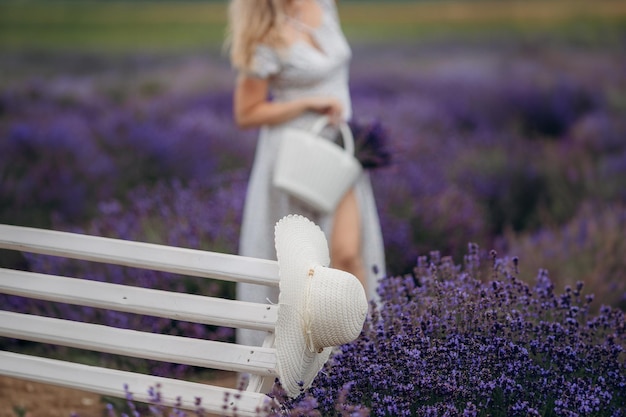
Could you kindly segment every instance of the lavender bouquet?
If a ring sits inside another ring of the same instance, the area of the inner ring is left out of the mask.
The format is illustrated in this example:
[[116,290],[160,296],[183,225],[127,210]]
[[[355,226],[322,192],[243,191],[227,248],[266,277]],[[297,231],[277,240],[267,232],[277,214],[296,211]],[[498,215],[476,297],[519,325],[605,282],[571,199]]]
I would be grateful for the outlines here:
[[371,121],[366,123],[353,119],[348,124],[353,134],[355,146],[355,156],[365,169],[372,169],[389,166],[391,163],[391,153],[388,146],[388,132],[378,120]]

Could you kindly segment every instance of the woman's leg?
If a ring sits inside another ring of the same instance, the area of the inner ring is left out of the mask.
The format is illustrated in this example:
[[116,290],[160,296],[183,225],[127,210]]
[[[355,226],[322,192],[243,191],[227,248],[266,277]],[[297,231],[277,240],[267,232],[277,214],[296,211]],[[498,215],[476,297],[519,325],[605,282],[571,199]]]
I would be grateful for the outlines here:
[[354,190],[350,190],[344,197],[339,204],[335,212],[331,240],[331,267],[349,272],[357,277],[367,291],[365,279],[366,279],[361,254],[361,239],[360,216],[358,204]]

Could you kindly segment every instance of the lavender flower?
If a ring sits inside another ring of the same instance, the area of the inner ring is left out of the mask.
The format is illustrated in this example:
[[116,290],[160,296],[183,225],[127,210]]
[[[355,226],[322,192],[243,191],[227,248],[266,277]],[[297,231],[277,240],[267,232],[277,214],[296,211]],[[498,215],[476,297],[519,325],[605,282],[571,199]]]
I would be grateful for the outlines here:
[[[379,286],[380,304],[373,304],[360,339],[341,348],[305,394],[317,398],[322,414],[333,414],[337,399],[369,408],[372,416],[455,415],[493,415],[524,416],[533,415],[578,416],[623,415],[626,404],[626,331],[623,312],[604,306],[596,316],[590,312],[590,300],[582,294],[583,283],[557,295],[546,271],[540,271],[535,286],[526,285],[515,273],[517,260],[494,257],[490,270],[478,264],[473,245],[472,263],[465,269],[453,264],[451,259],[434,253],[428,258],[421,258],[414,275],[388,277]],[[348,393],[341,389],[350,386]]]

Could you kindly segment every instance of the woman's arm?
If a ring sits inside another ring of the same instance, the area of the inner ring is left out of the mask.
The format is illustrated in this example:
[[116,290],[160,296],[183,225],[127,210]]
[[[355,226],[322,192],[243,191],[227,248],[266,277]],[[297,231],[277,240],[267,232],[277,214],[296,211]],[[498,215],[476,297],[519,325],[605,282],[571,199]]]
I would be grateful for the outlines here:
[[342,104],[334,97],[310,97],[282,102],[269,101],[268,96],[268,80],[240,75],[236,84],[234,98],[234,114],[237,125],[243,128],[252,128],[264,125],[272,125],[279,124],[292,119],[307,111],[313,111],[328,114],[332,122],[338,122],[343,111]]

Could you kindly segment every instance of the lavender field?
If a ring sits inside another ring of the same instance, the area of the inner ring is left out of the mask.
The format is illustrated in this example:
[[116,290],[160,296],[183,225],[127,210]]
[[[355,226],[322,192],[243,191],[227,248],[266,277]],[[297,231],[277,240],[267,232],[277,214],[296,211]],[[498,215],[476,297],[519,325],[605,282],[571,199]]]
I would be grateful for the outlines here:
[[[382,304],[372,310],[362,337],[339,353],[334,363],[346,372],[327,372],[300,403],[283,403],[281,412],[319,408],[325,415],[366,412],[379,416],[416,415],[626,415],[626,332],[623,313],[626,299],[626,31],[618,31],[609,37],[529,35],[437,37],[398,42],[354,42],[351,88],[356,121],[384,125],[392,154],[392,166],[371,171],[382,226],[390,278],[380,284]],[[256,131],[238,131],[231,116],[233,74],[224,55],[214,47],[207,50],[120,53],[61,50],[4,51],[0,93],[0,222],[235,253],[248,174],[254,153]],[[0,266],[210,295],[234,296],[233,287],[188,278],[0,251]],[[232,340],[232,330],[0,296],[4,309],[217,340]],[[144,362],[104,355],[86,360],[163,375],[189,376],[198,370],[170,364]],[[4,350],[39,349],[47,355],[71,356],[72,350],[23,344],[0,338]],[[378,374],[395,384],[371,385]],[[380,360],[395,357],[394,364]]]
[[[388,46],[355,46],[351,85],[357,121],[380,121],[388,133],[394,164],[372,173],[392,275],[410,272],[418,256],[436,249],[460,262],[469,242],[520,258],[523,271],[531,276],[542,266],[564,284],[584,280],[608,303],[617,306],[624,301],[624,202],[626,198],[626,92],[625,57],[619,45],[582,46],[506,40],[461,43],[448,41]],[[204,248],[233,254],[237,251],[238,222],[257,132],[237,130],[231,115],[232,74],[222,54],[113,57],[68,53],[36,56],[8,55],[15,79],[2,88],[1,150],[2,178],[0,222],[63,229],[78,227],[100,234]]]

